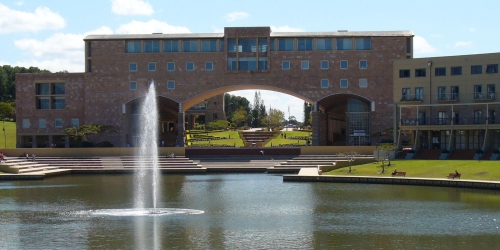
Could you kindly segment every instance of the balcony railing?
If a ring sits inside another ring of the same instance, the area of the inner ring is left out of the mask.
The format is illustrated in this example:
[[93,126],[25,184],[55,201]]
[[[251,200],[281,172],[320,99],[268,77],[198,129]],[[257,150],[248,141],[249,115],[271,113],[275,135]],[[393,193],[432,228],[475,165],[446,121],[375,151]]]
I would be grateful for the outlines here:
[[424,100],[424,95],[422,94],[405,94],[404,96],[403,94],[400,100],[402,102],[407,102],[420,101],[420,102]]
[[458,93],[438,93],[437,96],[437,100],[440,101],[456,101],[460,100],[460,94]]
[[449,118],[431,118],[423,119],[425,118],[413,119],[401,119],[400,121],[402,126],[407,126],[428,125],[452,125],[452,121],[454,125],[472,125],[479,124],[477,125],[492,124],[500,124],[500,119],[493,117],[471,117]]
[[472,96],[474,100],[495,100],[496,94],[494,91],[491,91],[487,92],[476,92],[472,93]]

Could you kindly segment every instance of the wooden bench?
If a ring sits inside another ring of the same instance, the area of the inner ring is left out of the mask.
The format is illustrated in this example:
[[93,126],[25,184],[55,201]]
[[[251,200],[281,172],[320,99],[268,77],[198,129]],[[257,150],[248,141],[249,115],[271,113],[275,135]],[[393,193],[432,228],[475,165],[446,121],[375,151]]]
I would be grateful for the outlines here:
[[406,172],[392,172],[391,175],[392,177],[397,176],[401,176],[405,177],[406,176]]
[[449,179],[450,178],[452,179],[459,178],[460,180],[461,174],[457,172],[455,173],[448,173],[450,174],[446,177]]

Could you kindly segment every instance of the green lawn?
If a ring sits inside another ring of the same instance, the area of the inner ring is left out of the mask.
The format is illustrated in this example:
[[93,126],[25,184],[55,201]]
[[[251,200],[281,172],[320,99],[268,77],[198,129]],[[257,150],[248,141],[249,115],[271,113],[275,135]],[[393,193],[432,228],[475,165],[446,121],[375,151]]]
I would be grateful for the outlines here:
[[[353,175],[368,176],[391,176],[390,174],[396,167],[397,171],[406,171],[406,177],[441,178],[446,178],[446,176],[456,170],[462,174],[461,179],[480,180],[485,180],[500,181],[500,162],[498,161],[451,160],[393,160],[390,167],[386,167],[385,173],[381,174],[382,168],[380,162],[371,163],[353,166],[354,171]],[[349,167],[343,168],[324,173],[326,175],[345,175]]]
[[[187,142],[191,145],[228,145],[239,147],[243,146],[243,142],[241,138],[239,136],[238,131],[219,131],[221,132],[216,132],[202,133],[199,135],[206,135],[216,137],[224,137],[228,139],[214,140],[205,141]],[[188,138],[187,139],[193,138],[192,137],[189,132],[187,134]],[[202,132],[200,131],[192,131],[195,132]]]
[[[15,148],[16,146],[16,126],[15,122],[0,122],[0,148]],[[3,130],[5,127],[5,133]]]
[[[282,131],[281,133],[283,137],[280,135],[276,138],[270,141],[265,145],[266,147],[282,145],[296,145],[298,144],[304,146],[306,145],[306,139],[304,138],[311,137],[311,132],[309,131]],[[284,135],[286,134],[286,139],[285,139]]]

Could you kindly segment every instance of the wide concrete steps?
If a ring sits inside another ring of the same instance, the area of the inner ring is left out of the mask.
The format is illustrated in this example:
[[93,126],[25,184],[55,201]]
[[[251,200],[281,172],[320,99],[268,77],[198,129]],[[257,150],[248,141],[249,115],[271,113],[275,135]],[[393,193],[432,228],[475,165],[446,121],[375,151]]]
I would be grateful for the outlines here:
[[68,174],[72,171],[68,170],[60,169],[54,166],[50,166],[49,164],[36,162],[27,160],[24,158],[12,158],[0,163],[0,171],[9,174],[19,175],[26,176],[50,176],[57,175]]

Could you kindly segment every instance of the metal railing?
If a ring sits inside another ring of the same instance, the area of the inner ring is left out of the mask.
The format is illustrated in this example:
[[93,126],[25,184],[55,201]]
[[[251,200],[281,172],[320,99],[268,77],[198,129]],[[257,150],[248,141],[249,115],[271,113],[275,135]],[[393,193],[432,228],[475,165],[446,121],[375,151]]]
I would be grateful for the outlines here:
[[456,101],[460,100],[460,94],[458,93],[438,93],[436,97],[438,101]]
[[449,118],[431,118],[423,119],[425,118],[413,119],[400,119],[401,126],[406,126],[429,125],[453,125],[468,125],[473,125],[496,124],[500,124],[500,119],[493,116],[489,117],[471,117]]
[[488,92],[476,92],[472,93],[472,98],[475,100],[494,100],[496,96],[496,93],[494,91],[490,91]]
[[400,100],[401,102],[410,101],[423,101],[424,99],[424,95],[422,94],[403,94]]

